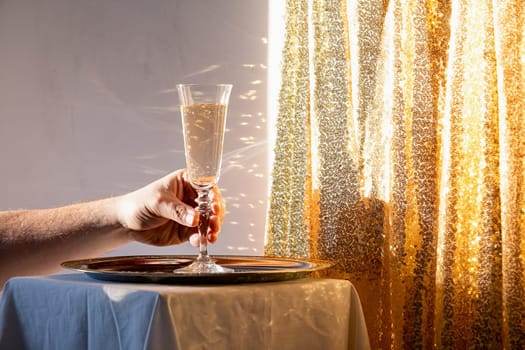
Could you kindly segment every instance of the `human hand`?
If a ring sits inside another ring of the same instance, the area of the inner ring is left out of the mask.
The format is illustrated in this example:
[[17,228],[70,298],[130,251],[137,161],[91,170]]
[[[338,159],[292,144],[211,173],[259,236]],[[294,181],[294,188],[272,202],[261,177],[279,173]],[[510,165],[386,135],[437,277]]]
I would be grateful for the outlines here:
[[[199,245],[197,226],[199,218],[198,213],[194,208],[197,194],[186,179],[184,170],[178,170],[144,187],[119,198],[117,205],[117,211],[120,223],[129,230],[133,239],[139,242],[159,246],[177,244],[190,240],[192,245]],[[209,220],[208,241],[214,243],[217,239],[225,214],[225,206],[224,201],[218,189],[214,187],[210,193],[212,202],[212,213]]]

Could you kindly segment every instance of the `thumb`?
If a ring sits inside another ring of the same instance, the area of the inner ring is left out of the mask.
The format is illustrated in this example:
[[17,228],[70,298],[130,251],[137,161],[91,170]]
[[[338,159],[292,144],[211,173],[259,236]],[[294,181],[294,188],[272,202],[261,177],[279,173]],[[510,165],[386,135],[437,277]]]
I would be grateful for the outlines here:
[[195,209],[179,200],[177,197],[173,196],[167,201],[163,202],[159,209],[160,209],[160,214],[164,217],[172,220],[176,222],[185,226],[191,227],[195,227],[198,223],[199,217]]

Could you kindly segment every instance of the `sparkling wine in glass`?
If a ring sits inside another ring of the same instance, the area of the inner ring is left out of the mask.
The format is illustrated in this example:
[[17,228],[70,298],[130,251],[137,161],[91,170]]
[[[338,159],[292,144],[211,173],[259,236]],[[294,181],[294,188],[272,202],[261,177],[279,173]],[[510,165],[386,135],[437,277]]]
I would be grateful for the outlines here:
[[181,110],[184,140],[185,146],[186,170],[189,181],[198,194],[196,201],[199,215],[199,254],[193,263],[183,268],[174,270],[175,273],[202,273],[233,272],[233,270],[220,266],[208,255],[207,246],[207,239],[208,225],[211,211],[210,202],[210,191],[218,182],[221,168],[224,134],[228,103],[232,85],[226,84],[178,84],[177,89],[181,105]]

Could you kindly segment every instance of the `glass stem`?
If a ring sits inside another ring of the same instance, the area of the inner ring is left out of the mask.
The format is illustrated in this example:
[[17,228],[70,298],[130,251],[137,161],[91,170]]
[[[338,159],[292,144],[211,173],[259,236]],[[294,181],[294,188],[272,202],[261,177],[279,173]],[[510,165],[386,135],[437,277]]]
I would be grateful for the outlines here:
[[198,205],[196,208],[199,214],[199,221],[198,225],[199,237],[199,255],[197,259],[199,261],[210,261],[210,257],[208,255],[207,246],[208,242],[207,237],[211,209],[210,205],[209,190],[205,189],[206,190],[198,190],[198,197],[196,201]]

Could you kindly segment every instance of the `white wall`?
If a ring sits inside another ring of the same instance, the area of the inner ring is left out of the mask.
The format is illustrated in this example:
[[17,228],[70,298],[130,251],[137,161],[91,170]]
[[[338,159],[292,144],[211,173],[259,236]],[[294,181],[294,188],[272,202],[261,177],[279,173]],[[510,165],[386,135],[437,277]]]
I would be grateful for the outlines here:
[[[228,213],[219,242],[209,248],[212,254],[262,255],[267,196],[266,88],[267,72],[267,0],[255,0],[0,0],[0,210],[56,206],[118,194],[135,189],[175,169],[185,167],[180,119],[174,87],[179,82],[228,82],[234,85],[227,124],[222,175],[220,185],[228,204]],[[183,254],[196,252],[189,244],[160,249],[133,243],[112,254]]]

